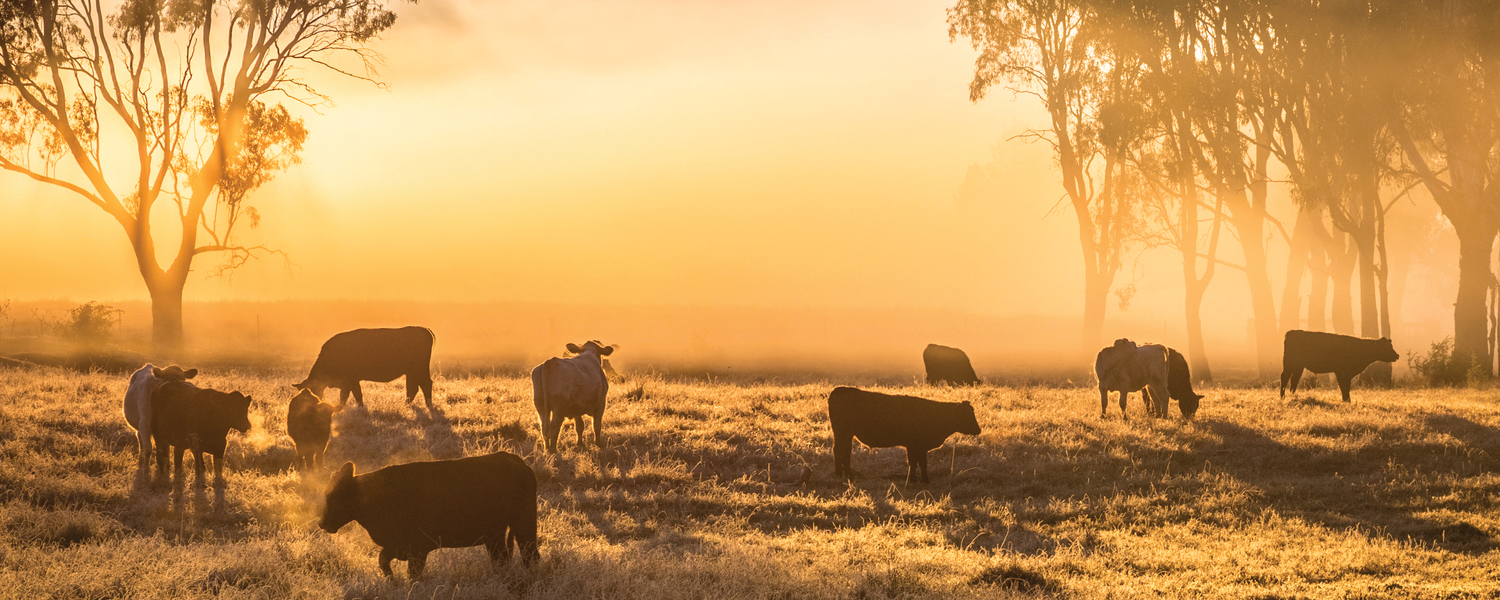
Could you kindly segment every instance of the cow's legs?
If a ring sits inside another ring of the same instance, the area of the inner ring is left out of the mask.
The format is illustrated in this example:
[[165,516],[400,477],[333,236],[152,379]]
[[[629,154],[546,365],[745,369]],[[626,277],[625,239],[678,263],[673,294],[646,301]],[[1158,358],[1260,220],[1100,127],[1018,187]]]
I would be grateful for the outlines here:
[[224,458],[223,454],[213,455],[214,470],[215,476],[214,483],[214,487],[219,488],[227,487],[227,483],[223,474],[223,466]]
[[[407,375],[405,379],[406,402],[410,403],[414,401],[418,391],[418,386],[411,375]],[[429,397],[427,403],[430,407],[431,402]]]
[[180,488],[184,487],[183,474],[183,457],[187,447],[177,446],[173,448],[173,484],[175,488]]
[[1128,415],[1126,411],[1127,403],[1129,392],[1123,391],[1123,390],[1119,392],[1119,406],[1122,417],[1122,421],[1128,420]]
[[169,452],[170,446],[163,444],[158,444],[155,449],[157,457],[156,464],[156,483],[160,484],[165,483],[168,479],[167,466],[169,462]]
[[854,473],[850,466],[852,450],[852,434],[838,432],[834,431],[834,449],[835,476],[853,476]]
[[[1291,378],[1291,367],[1285,364],[1280,376],[1280,397],[1284,399],[1287,390],[1288,384]],[[1295,387],[1292,392],[1295,394]]]
[[1295,395],[1299,387],[1300,381],[1304,374],[1304,369],[1299,367],[1294,370],[1290,376],[1289,380],[1290,384],[1290,391]]
[[353,395],[358,406],[363,407],[365,404],[363,400],[362,387],[360,381],[354,381],[351,386]]
[[575,430],[578,448],[582,449],[584,442],[583,434],[584,430],[584,424],[582,420],[582,414],[572,419],[575,426]]
[[340,388],[340,406],[344,406],[351,394],[351,390],[347,388]]
[[1164,387],[1153,384],[1148,386],[1147,391],[1149,391],[1151,412],[1153,416],[1164,418],[1168,417],[1168,411],[1169,397],[1167,391]]
[[[432,388],[433,386],[433,382],[430,376],[418,381],[418,387],[424,396],[424,400],[427,406],[431,409],[434,405],[434,400]],[[407,379],[411,379],[409,375]]]
[[591,416],[594,434],[594,442],[597,448],[602,448],[602,412]]
[[546,441],[549,452],[557,452],[560,434],[566,417],[554,411],[550,416],[546,436]]
[[380,550],[379,557],[379,565],[382,572],[386,577],[393,577],[393,573],[390,564],[395,557],[395,553],[393,549],[387,547]]
[[1342,400],[1345,402],[1351,402],[1350,391],[1353,379],[1357,373],[1352,374],[1351,373],[1336,373],[1337,380],[1342,394]]
[[1101,419],[1106,418],[1107,414],[1108,402],[1109,404],[1108,390],[1102,388],[1100,389],[1101,403]]
[[425,552],[411,554],[407,556],[407,571],[410,579],[416,579],[420,577],[425,569],[428,553]]
[[149,477],[150,469],[151,455],[153,451],[152,440],[148,425],[143,423],[138,431],[138,464],[137,481],[144,481]]
[[920,469],[921,483],[929,483],[926,460],[928,451],[915,448],[907,448],[908,460],[908,467],[907,484],[910,484],[913,478]]

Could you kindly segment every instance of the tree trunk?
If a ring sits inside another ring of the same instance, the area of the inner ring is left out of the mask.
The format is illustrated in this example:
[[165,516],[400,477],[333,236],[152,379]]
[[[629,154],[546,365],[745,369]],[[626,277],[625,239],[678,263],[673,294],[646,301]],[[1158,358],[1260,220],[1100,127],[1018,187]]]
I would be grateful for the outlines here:
[[[1308,269],[1310,250],[1315,244],[1310,225],[1311,220],[1320,218],[1315,205],[1309,202],[1299,210],[1290,243],[1287,266],[1280,311],[1280,327],[1282,331],[1301,329],[1302,299],[1301,293],[1303,277]],[[1313,312],[1309,306],[1309,313]]]
[[1328,295],[1328,287],[1331,271],[1326,249],[1327,243],[1325,239],[1327,235],[1319,221],[1316,225],[1318,237],[1309,247],[1309,267],[1311,279],[1309,287],[1309,297],[1306,329],[1310,331],[1327,331]]
[[1487,375],[1491,375],[1487,325],[1488,318],[1487,293],[1493,279],[1490,267],[1490,254],[1496,235],[1495,228],[1487,224],[1453,223],[1460,242],[1459,275],[1459,287],[1455,307],[1455,325],[1453,358],[1458,365],[1477,365]]
[[1245,272],[1251,295],[1258,371],[1261,378],[1274,378],[1280,373],[1279,361],[1281,353],[1280,342],[1271,282],[1267,274],[1268,268],[1264,238],[1264,213],[1244,205],[1240,210],[1234,211],[1233,216],[1245,259]]
[[1086,274],[1086,281],[1084,315],[1084,324],[1081,341],[1081,351],[1091,366],[1095,355],[1102,346],[1101,341],[1109,289],[1113,277],[1089,270]]
[[167,359],[180,357],[183,349],[183,319],[182,308],[183,282],[167,282],[168,276],[161,276],[154,284],[148,280],[148,288],[151,299],[154,353]]
[[1332,237],[1334,244],[1331,249],[1334,253],[1330,268],[1333,288],[1331,315],[1334,332],[1343,335],[1356,335],[1353,316],[1351,279],[1357,258],[1356,252],[1347,235],[1336,231]]

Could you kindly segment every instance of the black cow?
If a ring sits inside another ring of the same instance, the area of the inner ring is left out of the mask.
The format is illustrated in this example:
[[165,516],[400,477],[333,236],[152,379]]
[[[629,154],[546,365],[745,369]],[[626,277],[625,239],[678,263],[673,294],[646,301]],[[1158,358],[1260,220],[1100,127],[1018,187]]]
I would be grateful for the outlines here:
[[309,390],[321,398],[328,387],[340,388],[340,406],[344,405],[351,393],[358,405],[364,406],[360,381],[390,382],[399,377],[405,376],[407,402],[413,402],[420,388],[429,409],[433,406],[430,364],[435,335],[424,327],[409,326],[401,328],[358,329],[333,335],[323,346],[307,378],[292,387]]
[[840,476],[857,474],[850,467],[853,437],[869,447],[906,447],[908,456],[908,484],[920,468],[921,482],[928,483],[927,455],[929,451],[939,447],[955,432],[978,436],[981,432],[970,402],[947,403],[909,396],[891,395],[838,386],[828,397],[829,418],[834,437],[835,473]]
[[926,371],[926,380],[931,385],[946,382],[956,385],[978,385],[980,381],[975,372],[967,355],[961,349],[932,344],[928,344],[923,353],[923,360]]
[[331,436],[332,415],[340,410],[329,403],[323,402],[310,390],[303,389],[289,402],[286,424],[288,434],[294,441],[297,456],[294,463],[298,470],[302,470],[322,466],[324,454]]
[[1367,339],[1330,333],[1293,330],[1286,333],[1284,341],[1283,370],[1281,374],[1281,397],[1285,397],[1288,381],[1294,395],[1304,370],[1318,374],[1331,372],[1336,375],[1344,402],[1350,402],[1350,388],[1353,379],[1375,361],[1392,362],[1400,359],[1389,338]]
[[151,397],[152,433],[157,455],[157,480],[165,480],[168,446],[173,448],[175,487],[182,487],[182,464],[184,451],[192,449],[195,463],[196,487],[205,487],[203,454],[207,453],[214,458],[215,487],[224,487],[223,464],[227,433],[231,429],[244,433],[249,431],[251,424],[248,418],[248,409],[253,399],[237,391],[228,393],[210,389],[204,389],[183,381],[169,381],[158,387]]
[[1174,349],[1168,348],[1168,393],[1170,398],[1178,401],[1180,410],[1185,419],[1192,419],[1199,407],[1200,401],[1205,396],[1194,393],[1189,367],[1187,362],[1181,353]]
[[518,455],[502,452],[488,455],[451,460],[406,463],[356,476],[353,462],[346,463],[330,483],[320,527],[333,534],[350,521],[357,521],[380,548],[380,568],[386,576],[392,576],[391,560],[407,560],[409,577],[420,577],[431,550],[485,545],[493,561],[507,562],[515,544],[529,563],[539,558],[537,526],[537,486],[534,473]]

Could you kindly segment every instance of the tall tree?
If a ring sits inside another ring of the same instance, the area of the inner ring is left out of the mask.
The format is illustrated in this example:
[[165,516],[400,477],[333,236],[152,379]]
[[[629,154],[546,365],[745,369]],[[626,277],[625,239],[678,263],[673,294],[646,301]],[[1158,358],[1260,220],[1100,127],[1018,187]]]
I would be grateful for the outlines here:
[[[329,100],[302,79],[306,69],[319,66],[368,80],[374,55],[365,45],[395,21],[384,0],[125,0],[108,13],[102,0],[7,0],[0,4],[0,168],[70,192],[98,207],[122,228],[152,301],[153,339],[159,351],[174,354],[182,345],[182,294],[196,256],[211,253],[225,257],[218,269],[231,269],[268,249],[237,243],[237,225],[256,226],[260,215],[248,202],[248,194],[297,160],[307,133],[303,122],[276,100],[285,99],[316,106]],[[133,159],[130,179],[111,180],[103,159],[122,150]],[[165,265],[158,258],[158,235],[179,240]],[[364,68],[363,75],[337,65],[339,55],[349,55]],[[173,208],[165,225],[153,221],[162,202]]]
[[1037,97],[1050,115],[1049,127],[1031,131],[1025,136],[1052,145],[1066,197],[1078,221],[1079,241],[1083,252],[1085,292],[1081,351],[1091,353],[1099,346],[1109,292],[1138,223],[1137,200],[1127,192],[1132,175],[1123,172],[1122,149],[1132,144],[1137,125],[1122,99],[1130,95],[1127,89],[1137,83],[1133,71],[1112,63],[1115,57],[1100,52],[1089,29],[1091,14],[1084,0],[959,0],[947,13],[951,41],[966,36],[980,53],[969,89],[971,101],[980,101],[994,85],[1005,84],[1015,93]]

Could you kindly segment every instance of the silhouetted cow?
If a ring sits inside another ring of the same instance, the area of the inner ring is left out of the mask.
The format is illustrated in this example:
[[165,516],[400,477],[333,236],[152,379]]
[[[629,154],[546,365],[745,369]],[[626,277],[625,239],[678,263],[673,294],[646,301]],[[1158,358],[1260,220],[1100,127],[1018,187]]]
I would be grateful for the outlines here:
[[601,365],[602,357],[612,354],[616,346],[603,346],[599,341],[590,341],[580,346],[569,343],[565,348],[576,356],[568,358],[550,358],[530,372],[534,388],[534,401],[547,451],[556,452],[560,431],[566,419],[573,419],[579,447],[583,445],[583,415],[589,415],[592,419],[596,447],[602,447],[602,421],[609,384]]
[[204,487],[203,452],[214,457],[215,487],[224,487],[223,460],[228,430],[232,429],[247,433],[251,426],[248,417],[248,408],[252,399],[237,391],[228,393],[210,389],[202,389],[186,382],[167,382],[158,388],[152,398],[152,433],[156,446],[158,479],[164,479],[168,447],[174,447],[174,480],[177,487],[182,487],[182,463],[184,450],[192,449],[198,488]]
[[331,436],[332,415],[340,410],[329,403],[323,402],[310,390],[302,389],[289,403],[286,423],[288,435],[294,440],[297,456],[293,464],[300,470],[323,466],[323,457]]
[[928,344],[923,353],[923,359],[926,372],[926,380],[931,385],[946,382],[956,385],[978,385],[980,381],[975,372],[968,357],[961,349],[933,344]]
[[1108,395],[1111,391],[1119,392],[1122,419],[1127,419],[1126,409],[1128,394],[1141,389],[1149,416],[1166,416],[1169,393],[1168,378],[1169,374],[1168,349],[1164,346],[1154,344],[1138,345],[1127,339],[1118,339],[1112,346],[1101,349],[1096,358],[1095,371],[1101,397],[1101,419],[1107,415]]
[[199,373],[197,369],[183,370],[175,364],[161,370],[148,362],[131,375],[123,404],[123,410],[128,424],[137,431],[138,449],[138,461],[137,482],[144,482],[148,476],[152,451],[152,395],[162,384],[173,381],[180,382],[193,378]]
[[310,390],[322,398],[328,387],[340,388],[340,406],[344,405],[351,393],[358,405],[364,406],[361,381],[389,382],[405,375],[407,402],[412,402],[420,389],[428,408],[433,406],[430,364],[435,337],[428,328],[409,326],[400,328],[358,329],[337,334],[324,343],[308,377],[292,387]]
[[939,402],[912,396],[891,395],[838,386],[828,396],[828,414],[834,438],[835,473],[839,476],[856,475],[850,466],[853,438],[870,447],[886,447],[901,446],[907,448],[908,482],[920,471],[922,483],[929,482],[927,463],[928,451],[940,447],[954,432],[978,436],[981,432],[970,402],[954,403]]
[[1180,411],[1185,419],[1192,419],[1199,407],[1200,401],[1205,396],[1194,393],[1189,366],[1183,355],[1174,349],[1168,347],[1168,388],[1170,397],[1178,401]]
[[1331,333],[1291,330],[1285,333],[1284,344],[1283,366],[1280,395],[1284,398],[1289,380],[1294,394],[1305,369],[1316,374],[1335,372],[1344,402],[1350,402],[1350,388],[1353,379],[1375,361],[1392,362],[1400,359],[1389,338],[1367,339]]
[[386,576],[392,576],[391,560],[407,560],[409,577],[420,577],[431,550],[485,545],[493,561],[506,562],[517,545],[527,563],[538,559],[536,475],[519,456],[501,451],[495,454],[451,460],[416,462],[391,466],[357,476],[353,462],[346,463],[330,483],[320,527],[333,534],[350,521],[357,521],[380,549],[380,568]]

